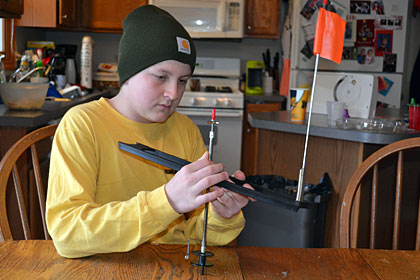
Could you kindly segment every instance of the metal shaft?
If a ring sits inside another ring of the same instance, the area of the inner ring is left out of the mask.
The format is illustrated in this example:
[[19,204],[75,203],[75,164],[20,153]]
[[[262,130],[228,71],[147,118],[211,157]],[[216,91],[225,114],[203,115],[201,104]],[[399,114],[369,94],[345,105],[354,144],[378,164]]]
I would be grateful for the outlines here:
[[316,81],[317,73],[319,58],[319,54],[316,54],[316,59],[314,72],[314,76],[312,86],[312,90],[310,102],[308,119],[307,126],[306,136],[305,141],[304,154],[303,158],[302,167],[300,170],[299,175],[298,187],[297,192],[296,201],[302,201],[304,192],[303,188],[304,176],[306,162],[307,152],[308,140],[311,122],[312,113],[312,109],[315,92]]
[[[205,255],[206,249],[206,241],[207,225],[208,211],[209,203],[207,203],[205,204],[204,215],[204,224],[202,240],[201,245],[201,253],[204,253]],[[209,133],[209,159],[212,160],[213,160],[213,151],[214,131],[214,127],[215,125],[214,120],[212,120],[211,125],[211,129]],[[209,191],[209,189],[207,189],[206,192],[207,194]]]
[[[204,274],[204,270],[206,259],[206,243],[207,227],[208,213],[209,203],[205,203],[204,216],[203,233],[202,237],[200,255],[201,272],[202,276]],[[209,159],[213,161],[213,151],[214,133],[215,123],[216,125],[215,116],[215,108],[214,110],[213,108],[211,122],[210,120],[211,128],[209,134]],[[206,193],[208,193],[210,189],[206,189]]]

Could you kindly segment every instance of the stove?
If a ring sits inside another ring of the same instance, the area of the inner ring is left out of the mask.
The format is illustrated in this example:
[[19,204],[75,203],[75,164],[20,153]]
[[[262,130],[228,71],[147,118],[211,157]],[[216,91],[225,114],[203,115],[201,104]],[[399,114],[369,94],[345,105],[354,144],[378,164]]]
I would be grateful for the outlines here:
[[[240,75],[240,60],[228,58],[210,58],[198,57],[195,71],[193,77],[188,81],[187,88],[178,107],[180,109],[186,109],[189,111],[194,111],[205,112],[213,108],[222,109],[221,114],[226,110],[238,110],[242,111],[244,106],[244,97],[243,93],[239,91]],[[200,110],[208,109],[204,111]]]
[[[211,112],[214,107],[216,110],[216,118],[220,123],[216,128],[216,137],[213,149],[213,160],[216,162],[223,162],[227,170],[232,173],[240,168],[241,147],[244,100],[244,94],[239,90],[240,76],[240,59],[224,58],[198,57],[193,77],[188,82],[186,90],[178,106],[177,111],[190,117],[199,128],[202,134],[204,142],[208,145],[209,133],[210,125],[206,123],[211,119]],[[236,138],[236,142],[231,140]]]

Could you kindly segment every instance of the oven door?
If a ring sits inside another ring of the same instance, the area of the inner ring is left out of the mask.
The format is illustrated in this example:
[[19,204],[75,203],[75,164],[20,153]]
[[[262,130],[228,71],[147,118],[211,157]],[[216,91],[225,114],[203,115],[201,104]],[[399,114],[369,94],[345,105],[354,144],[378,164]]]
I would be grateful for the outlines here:
[[[224,163],[227,171],[231,174],[237,170],[240,170],[241,156],[242,130],[243,110],[239,109],[216,109],[216,121],[219,121],[219,124],[215,126],[215,136],[213,144],[213,161],[215,162]],[[177,107],[177,112],[187,115],[199,128],[206,146],[208,149],[209,141],[209,134],[211,126],[208,122],[211,118],[211,109],[193,108],[181,108]]]

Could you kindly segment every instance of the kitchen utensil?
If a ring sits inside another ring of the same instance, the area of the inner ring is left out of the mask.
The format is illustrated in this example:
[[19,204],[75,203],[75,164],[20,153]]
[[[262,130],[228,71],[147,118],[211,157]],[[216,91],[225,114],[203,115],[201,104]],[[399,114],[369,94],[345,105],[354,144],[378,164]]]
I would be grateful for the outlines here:
[[43,84],[25,83],[2,83],[0,86],[0,95],[2,99],[4,104],[10,109],[15,110],[35,110],[41,108],[45,100],[48,88],[48,83]]

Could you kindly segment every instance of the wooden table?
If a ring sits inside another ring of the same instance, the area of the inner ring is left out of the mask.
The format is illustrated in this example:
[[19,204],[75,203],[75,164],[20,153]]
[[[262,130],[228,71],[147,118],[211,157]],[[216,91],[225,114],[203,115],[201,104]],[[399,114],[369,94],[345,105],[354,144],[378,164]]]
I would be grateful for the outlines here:
[[208,248],[216,255],[208,260],[215,265],[206,269],[204,276],[200,275],[200,269],[191,265],[184,257],[186,253],[186,246],[180,245],[157,245],[145,244],[130,252],[105,254],[76,259],[66,259],[57,254],[52,241],[36,240],[29,241],[10,241],[0,243],[0,279],[116,279],[418,279],[420,275],[420,251],[397,251],[354,249],[303,249],[281,248],[245,247],[212,247]]

